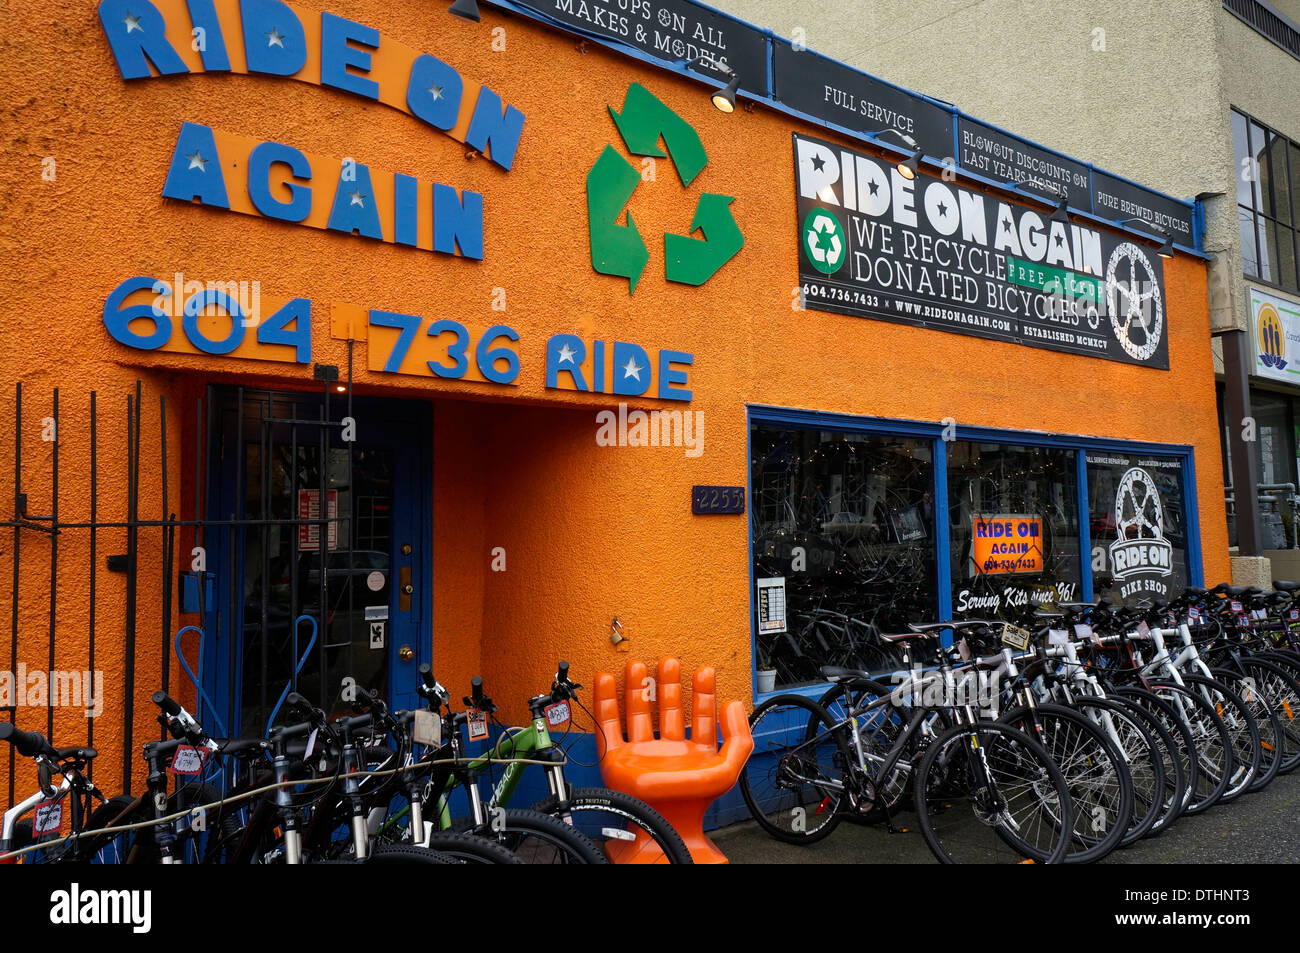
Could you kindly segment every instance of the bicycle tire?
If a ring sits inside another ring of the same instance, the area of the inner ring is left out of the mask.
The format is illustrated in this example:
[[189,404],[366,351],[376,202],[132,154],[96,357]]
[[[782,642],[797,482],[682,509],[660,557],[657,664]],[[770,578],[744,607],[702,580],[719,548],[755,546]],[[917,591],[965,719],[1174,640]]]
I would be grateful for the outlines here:
[[[795,844],[811,844],[829,835],[842,818],[840,806],[845,790],[845,775],[851,763],[843,732],[821,705],[798,694],[785,694],[771,697],[757,707],[748,720],[755,746],[738,780],[743,798],[758,826],[776,839]],[[821,726],[812,742],[808,740],[809,730]]]
[[1196,744],[1197,786],[1184,810],[1185,815],[1192,816],[1202,813],[1219,802],[1228,785],[1234,762],[1232,741],[1226,726],[1214,707],[1200,695],[1171,681],[1155,680],[1149,683],[1150,689],[1174,709],[1176,716],[1188,726]]
[[1246,793],[1259,771],[1261,759],[1259,726],[1243,699],[1227,685],[1220,681],[1201,675],[1183,674],[1182,679],[1188,686],[1198,686],[1205,700],[1213,703],[1228,729],[1232,742],[1236,769],[1219,801],[1225,804],[1230,803]]
[[1142,836],[1147,837],[1157,836],[1170,826],[1181,813],[1187,797],[1187,783],[1182,754],[1179,749],[1179,744],[1158,715],[1141,704],[1137,699],[1107,695],[1105,700],[1124,709],[1129,715],[1142,721],[1151,737],[1155,752],[1160,761],[1165,784],[1162,801],[1151,824]]
[[303,864],[318,865],[359,864],[377,865],[410,864],[441,865],[459,863],[455,859],[439,851],[407,844],[386,844],[377,846],[366,858],[360,860],[354,857],[340,858],[326,858],[318,860],[305,859]]
[[[988,862],[1016,857],[1040,863],[1062,863],[1072,842],[1073,822],[1070,793],[1064,775],[1039,742],[1007,724],[982,721],[976,724],[951,726],[926,746],[914,779],[914,803],[919,827],[926,844],[941,863]],[[967,800],[975,820],[953,807],[955,801]],[[980,769],[971,766],[978,750]],[[989,840],[985,831],[991,828],[996,836]],[[1024,835],[1010,831],[1008,822]],[[976,846],[963,847],[967,840]]]
[[[532,805],[531,809],[573,824],[604,851],[613,863],[648,863],[693,864],[694,860],[682,837],[665,817],[650,805],[626,793],[599,787],[572,788],[568,796],[569,817],[561,813],[558,798],[552,795]],[[634,826],[635,830],[630,827],[612,828],[617,823]],[[633,841],[626,840],[627,834],[632,834]]]
[[[1120,847],[1126,846],[1145,836],[1165,810],[1165,775],[1163,758],[1147,725],[1145,713],[1135,714],[1134,710],[1112,700],[1086,696],[1075,699],[1069,706],[1087,715],[1089,711],[1107,713],[1115,730],[1129,769],[1133,786],[1134,807],[1129,827],[1118,843]],[[1113,742],[1117,739],[1106,731]]]
[[[908,803],[911,795],[911,776],[907,770],[896,766],[885,781],[873,776],[871,780],[875,795],[869,804],[854,804],[852,797],[848,806],[855,809],[842,811],[845,819],[857,824],[876,824],[894,815]],[[844,721],[850,710],[861,708],[869,693],[874,698],[888,697],[897,690],[879,681],[864,678],[832,686],[818,701],[836,723]],[[854,729],[858,732],[864,747],[882,758],[890,749],[906,726],[906,717],[897,706],[879,706],[872,715],[869,723],[861,723],[855,718]]]
[[1278,774],[1289,774],[1300,766],[1300,680],[1286,667],[1270,658],[1252,656],[1241,660],[1243,667],[1254,670],[1258,686],[1274,704],[1274,708],[1281,726],[1283,743],[1281,763],[1278,770]]
[[1132,777],[1123,754],[1115,743],[1080,713],[1060,705],[1046,703],[1030,709],[1022,707],[1003,712],[997,719],[1028,734],[1038,725],[1042,734],[1033,734],[1065,774],[1073,800],[1074,838],[1064,862],[1072,864],[1089,863],[1102,859],[1118,847],[1131,823],[1134,810]]
[[1166,701],[1147,689],[1134,686],[1126,686],[1114,690],[1108,697],[1129,701],[1151,714],[1168,733],[1174,743],[1173,754],[1182,771],[1183,779],[1182,797],[1166,816],[1157,822],[1153,835],[1165,829],[1185,813],[1200,783],[1199,755],[1195,735],[1176,709]]
[[493,840],[473,834],[448,831],[433,831],[425,846],[453,859],[457,863],[512,865],[526,863],[517,854]]
[[[1224,668],[1213,670],[1216,679],[1233,689],[1246,705],[1258,728],[1260,761],[1256,776],[1246,789],[1246,793],[1254,793],[1262,790],[1275,779],[1280,769],[1285,746],[1282,727],[1273,704],[1259,685],[1258,677],[1249,673],[1259,669],[1248,669],[1244,674]],[[1244,659],[1241,664],[1242,669],[1248,668]]]
[[599,847],[577,829],[550,815],[526,809],[506,809],[498,807],[492,809],[489,823],[476,828],[470,820],[453,826],[453,830],[488,838],[517,854],[525,863],[542,864],[609,864],[609,859]]

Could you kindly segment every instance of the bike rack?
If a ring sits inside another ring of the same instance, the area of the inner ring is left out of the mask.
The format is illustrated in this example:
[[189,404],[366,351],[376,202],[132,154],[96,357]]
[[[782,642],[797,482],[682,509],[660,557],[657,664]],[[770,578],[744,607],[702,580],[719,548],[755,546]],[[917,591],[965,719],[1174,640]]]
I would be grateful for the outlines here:
[[[264,737],[268,737],[272,726],[280,708],[290,692],[297,690],[297,677],[314,647],[318,633],[318,625],[315,617],[305,614],[295,618],[293,626],[293,651],[296,662],[289,681],[283,690],[268,720]],[[301,657],[298,653],[298,634],[300,624],[304,619],[311,623],[311,638]]]
[[[202,703],[206,703],[211,712],[211,716],[221,732],[221,737],[228,737],[228,731],[217,712],[216,707],[206,693],[202,685],[201,676],[203,652],[204,630],[198,626],[188,625],[178,630],[173,643],[176,656],[186,674],[195,686],[200,704],[196,706],[195,719],[202,725],[203,713]],[[191,669],[181,649],[180,642],[182,636],[190,630],[198,634],[198,675]]]

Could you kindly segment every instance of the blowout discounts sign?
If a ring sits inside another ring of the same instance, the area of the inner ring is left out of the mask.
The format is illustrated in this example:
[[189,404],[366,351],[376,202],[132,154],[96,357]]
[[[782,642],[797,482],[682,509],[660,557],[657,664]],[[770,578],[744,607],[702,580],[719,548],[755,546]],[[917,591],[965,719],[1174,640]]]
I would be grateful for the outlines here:
[[796,133],[795,141],[800,279],[806,307],[933,328],[1163,369],[1169,369],[1162,266],[1154,249],[1077,224],[1053,221],[1033,210],[923,174],[909,181],[890,163]]

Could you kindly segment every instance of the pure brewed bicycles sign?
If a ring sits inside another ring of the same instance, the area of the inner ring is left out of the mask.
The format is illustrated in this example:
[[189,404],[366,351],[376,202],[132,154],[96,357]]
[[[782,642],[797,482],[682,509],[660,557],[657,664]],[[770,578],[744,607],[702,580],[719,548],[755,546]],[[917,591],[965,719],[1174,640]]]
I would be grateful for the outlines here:
[[1049,215],[921,173],[909,181],[889,162],[795,133],[800,284],[806,308],[904,323],[1163,369],[1169,368],[1163,270],[1154,248],[1074,223],[1052,220]]

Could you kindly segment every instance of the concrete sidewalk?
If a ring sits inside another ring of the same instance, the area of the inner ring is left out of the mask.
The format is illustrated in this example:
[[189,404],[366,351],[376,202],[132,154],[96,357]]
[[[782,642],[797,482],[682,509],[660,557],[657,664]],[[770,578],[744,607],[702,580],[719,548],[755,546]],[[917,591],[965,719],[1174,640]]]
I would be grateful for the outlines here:
[[[1235,863],[1300,863],[1300,770],[1277,779],[1259,794],[1248,794],[1226,805],[1217,805],[1199,816],[1181,818],[1166,832],[1110,854],[1102,863],[1177,864]],[[910,828],[910,833],[891,834],[879,826],[842,822],[826,839],[809,846],[788,844],[770,837],[751,820],[709,834],[733,863],[786,864],[883,864],[936,862],[916,827],[916,816],[908,811],[896,818],[896,826]]]

